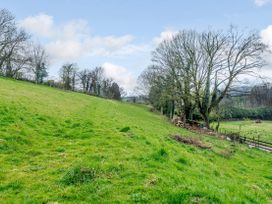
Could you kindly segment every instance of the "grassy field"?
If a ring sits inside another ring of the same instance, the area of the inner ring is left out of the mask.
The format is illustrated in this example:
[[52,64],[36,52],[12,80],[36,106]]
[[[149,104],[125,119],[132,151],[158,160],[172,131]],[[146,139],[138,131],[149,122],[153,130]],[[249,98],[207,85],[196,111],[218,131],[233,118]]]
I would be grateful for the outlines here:
[[244,136],[252,138],[258,138],[259,135],[260,140],[266,141],[268,142],[272,142],[272,121],[262,121],[262,123],[257,123],[253,120],[246,120],[244,121],[227,121],[221,122],[220,127],[220,131],[225,132],[240,132],[241,135]]
[[[209,136],[195,134],[183,129],[174,127],[163,117],[149,111],[147,107],[128,104],[55,89],[24,82],[9,80],[0,78],[0,203],[184,203],[272,203],[272,154],[255,149],[249,149],[246,145],[234,144]],[[195,146],[178,143],[170,138],[169,134],[178,134],[197,138],[210,145],[212,149],[201,149]]]

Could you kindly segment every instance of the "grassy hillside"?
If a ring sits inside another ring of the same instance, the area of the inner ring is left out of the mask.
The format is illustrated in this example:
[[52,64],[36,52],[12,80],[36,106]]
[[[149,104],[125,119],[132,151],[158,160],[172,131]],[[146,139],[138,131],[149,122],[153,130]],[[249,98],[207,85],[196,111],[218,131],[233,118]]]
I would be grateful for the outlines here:
[[220,126],[220,130],[224,132],[240,132],[241,135],[244,136],[252,138],[257,138],[259,135],[260,140],[266,141],[268,142],[272,142],[272,121],[262,121],[262,123],[257,123],[253,120],[246,120],[244,121],[227,121],[221,122]]
[[[209,136],[199,135],[190,132],[173,126],[164,118],[151,112],[145,107],[128,104],[55,89],[23,82],[4,79],[0,79],[0,203],[48,203],[52,202],[65,203],[178,203],[182,200],[186,203],[272,203],[272,155],[243,145],[235,144]],[[178,143],[170,138],[169,134],[178,134],[198,138],[212,146],[212,149],[201,149],[195,146]]]

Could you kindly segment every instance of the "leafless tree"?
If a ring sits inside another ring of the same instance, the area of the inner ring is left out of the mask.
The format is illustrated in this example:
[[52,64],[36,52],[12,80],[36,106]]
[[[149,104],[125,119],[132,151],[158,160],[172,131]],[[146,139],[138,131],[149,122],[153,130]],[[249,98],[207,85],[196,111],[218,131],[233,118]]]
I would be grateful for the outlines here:
[[45,49],[39,44],[35,44],[33,43],[29,45],[30,53],[30,61],[31,59],[30,68],[31,72],[34,74],[34,79],[36,83],[42,83],[44,78],[48,76],[47,67],[49,62],[48,61],[48,54],[47,56]]
[[[154,79],[157,79],[161,87],[164,87],[165,89],[159,88],[164,91],[160,93],[162,94],[161,99],[162,104],[168,103],[170,100],[172,104],[176,104],[176,106],[182,114],[185,121],[187,119],[192,119],[192,116],[195,105],[193,98],[192,91],[192,68],[195,56],[190,52],[195,52],[197,39],[198,35],[195,31],[183,31],[175,35],[172,39],[163,41],[156,49],[152,54],[152,62],[154,63],[152,72],[149,67],[149,73],[145,73],[147,78],[149,74],[149,78],[150,79],[153,79],[153,90],[155,90],[155,86],[157,86]],[[167,99],[164,102],[162,99]],[[150,75],[154,76],[150,78]]]
[[98,95],[99,97],[101,89],[101,84],[103,77],[103,72],[104,72],[102,68],[103,67],[96,67],[95,69],[90,72],[90,79],[91,81],[89,90],[91,94]]
[[78,72],[78,77],[80,81],[81,87],[82,85],[82,89],[85,93],[86,92],[89,90],[89,79],[88,75],[89,77],[89,72],[91,72],[87,69],[85,69]]
[[72,63],[65,63],[61,68],[59,73],[60,75],[61,80],[63,84],[63,88],[67,90],[75,90],[76,76],[77,71],[77,67],[76,64]]
[[211,31],[202,33],[199,39],[201,57],[199,61],[193,64],[195,64],[192,70],[195,93],[195,99],[201,114],[207,127],[209,128],[209,115],[219,104],[226,95],[228,91],[236,80],[242,75],[252,73],[257,68],[261,68],[265,63],[262,55],[266,48],[266,46],[262,43],[258,34],[256,33],[242,33],[232,28],[227,32],[220,31],[216,32]]
[[23,52],[25,51],[25,43],[29,38],[29,37],[24,30],[19,29],[16,27],[15,18],[11,15],[9,11],[2,9],[0,12],[0,74],[9,77],[18,77],[19,73],[22,74],[22,69],[29,59]]

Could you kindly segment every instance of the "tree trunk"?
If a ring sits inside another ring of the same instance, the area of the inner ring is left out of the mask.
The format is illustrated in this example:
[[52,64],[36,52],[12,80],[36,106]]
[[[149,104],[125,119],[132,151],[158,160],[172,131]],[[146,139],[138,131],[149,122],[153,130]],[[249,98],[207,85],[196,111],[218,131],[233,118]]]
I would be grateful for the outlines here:
[[170,119],[173,119],[175,114],[175,102],[176,101],[172,100],[172,118]]
[[[190,83],[188,79],[188,77],[185,81],[184,86],[184,109],[185,121],[188,120],[192,120],[192,108],[193,110],[192,105],[191,98],[190,87]],[[188,73],[187,75],[189,75]]]
[[188,120],[192,120],[193,118],[192,119],[193,114],[193,110],[192,105],[191,103],[187,104],[184,104],[184,109],[185,119]]
[[218,116],[217,120],[216,131],[217,133],[219,131],[220,123],[220,118]]
[[210,129],[210,125],[209,116],[206,114],[202,114],[202,115],[205,125],[206,128]]

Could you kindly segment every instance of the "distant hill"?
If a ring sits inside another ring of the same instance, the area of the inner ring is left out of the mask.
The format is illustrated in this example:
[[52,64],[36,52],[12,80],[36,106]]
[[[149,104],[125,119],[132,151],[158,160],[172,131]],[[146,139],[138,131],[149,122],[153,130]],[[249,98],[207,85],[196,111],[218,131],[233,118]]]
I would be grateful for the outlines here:
[[246,96],[249,95],[253,87],[251,86],[236,86],[238,87],[233,87],[228,93],[229,96],[234,97]]
[[[244,145],[236,144],[210,136],[200,135],[174,126],[163,116],[150,112],[146,106],[104,99],[73,92],[65,91],[45,86],[7,79],[0,78],[0,203],[183,203],[271,203],[272,175],[271,169],[272,159],[271,154],[255,149],[251,149]],[[197,146],[179,143],[169,135],[179,135],[185,137],[190,137],[209,145],[212,149],[202,149]]]

